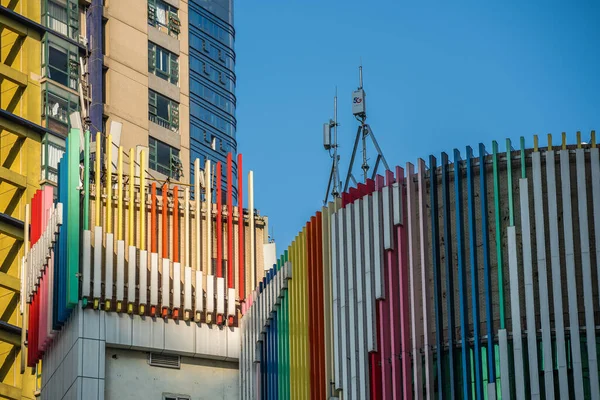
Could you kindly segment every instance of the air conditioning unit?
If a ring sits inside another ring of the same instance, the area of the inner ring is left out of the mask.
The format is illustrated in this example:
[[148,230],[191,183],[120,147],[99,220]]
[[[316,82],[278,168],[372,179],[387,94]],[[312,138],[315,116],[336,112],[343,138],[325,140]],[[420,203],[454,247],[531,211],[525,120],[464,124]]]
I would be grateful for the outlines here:
[[79,34],[78,39],[79,44],[83,45],[83,46],[87,47],[88,41],[86,37],[82,35],[80,35]]

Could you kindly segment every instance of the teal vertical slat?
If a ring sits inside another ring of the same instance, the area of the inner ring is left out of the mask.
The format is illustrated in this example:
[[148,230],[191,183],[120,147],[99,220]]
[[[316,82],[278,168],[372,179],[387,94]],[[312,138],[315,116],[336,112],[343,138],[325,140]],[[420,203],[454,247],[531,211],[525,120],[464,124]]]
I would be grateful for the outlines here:
[[78,188],[79,184],[80,150],[80,138],[78,129],[71,129],[69,136],[67,152],[68,178],[68,205],[67,210],[69,223],[67,227],[67,307],[72,308],[77,306],[79,297],[78,295],[79,279],[78,281],[79,269],[80,241],[80,193]]
[[473,350],[474,368],[475,399],[479,400],[483,399],[483,385],[481,359],[479,325],[480,321],[479,316],[479,294],[478,273],[476,227],[475,202],[474,188],[473,167],[473,152],[471,147],[467,146],[466,150],[467,156],[466,164],[467,168],[467,190],[468,200],[467,200],[469,239],[469,256],[471,271],[472,311],[474,346]]
[[461,346],[463,399],[467,400],[471,399],[471,378],[469,362],[468,323],[467,284],[464,257],[464,238],[462,192],[462,172],[460,168],[461,159],[459,150],[454,149],[454,172],[455,194],[455,211],[456,227],[457,249],[457,257],[459,284],[459,304],[460,314]]

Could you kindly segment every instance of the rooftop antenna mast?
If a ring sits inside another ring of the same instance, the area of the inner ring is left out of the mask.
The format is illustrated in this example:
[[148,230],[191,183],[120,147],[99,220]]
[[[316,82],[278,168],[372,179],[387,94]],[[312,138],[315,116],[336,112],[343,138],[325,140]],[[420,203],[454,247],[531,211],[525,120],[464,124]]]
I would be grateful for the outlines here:
[[332,160],[332,165],[325,198],[322,204],[326,205],[330,194],[333,199],[340,197],[341,182],[339,176],[339,163],[340,157],[337,151],[338,147],[337,136],[337,129],[338,125],[337,118],[337,86],[336,89],[336,93],[334,97],[334,119],[323,124],[323,143],[325,150],[327,150]]
[[371,128],[366,122],[367,117],[365,100],[366,96],[363,86],[363,81],[362,64],[359,68],[359,88],[352,93],[352,112],[355,117],[360,123],[357,132],[348,171],[344,186],[344,193],[348,190],[349,183],[352,179],[353,185],[357,185],[357,181],[352,172],[354,162],[360,139],[362,143],[362,151],[363,161],[362,166],[364,183],[369,178],[368,173],[370,167],[368,163],[367,150],[367,138],[370,137],[377,152],[377,156],[371,177],[372,179],[376,176],[380,163],[383,163],[386,170],[390,170]]

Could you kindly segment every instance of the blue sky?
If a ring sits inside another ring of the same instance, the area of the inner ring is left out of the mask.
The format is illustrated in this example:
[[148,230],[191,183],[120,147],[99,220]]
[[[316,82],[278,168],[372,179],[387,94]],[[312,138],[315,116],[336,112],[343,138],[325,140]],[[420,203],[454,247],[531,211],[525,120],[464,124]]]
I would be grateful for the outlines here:
[[322,124],[333,116],[333,97],[337,85],[339,98],[339,137],[342,179],[346,173],[357,125],[351,113],[351,94],[358,84],[358,66],[362,58],[368,119],[389,164],[400,165],[446,151],[484,142],[490,150],[492,140],[499,140],[504,152],[504,139],[525,136],[527,145],[531,147],[534,134],[567,132],[572,142],[578,129],[586,140],[591,129],[600,130],[600,29],[597,22],[600,16],[600,4],[589,2],[516,2],[491,5],[486,2],[443,2],[424,5],[405,5],[401,1],[317,0],[239,0],[235,2],[237,98],[237,131],[238,149],[244,156],[244,169],[255,171],[255,207],[268,216],[280,254],[323,201],[331,162],[322,146]]

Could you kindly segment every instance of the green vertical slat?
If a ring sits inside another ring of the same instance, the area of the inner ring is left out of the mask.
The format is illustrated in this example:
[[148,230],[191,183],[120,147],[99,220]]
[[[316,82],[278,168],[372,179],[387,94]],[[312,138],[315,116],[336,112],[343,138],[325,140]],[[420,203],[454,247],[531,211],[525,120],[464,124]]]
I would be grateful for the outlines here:
[[524,180],[526,177],[526,167],[525,146],[525,138],[521,136],[520,141],[520,147],[521,167],[521,176]]
[[512,165],[511,161],[512,155],[512,148],[510,139],[506,139],[506,165],[507,175],[508,195],[509,217],[509,226],[514,226],[514,213],[513,196],[512,173]]
[[505,329],[505,312],[504,295],[503,272],[502,253],[501,218],[499,192],[498,154],[498,143],[494,140],[492,143],[492,151],[494,183],[494,202],[495,214],[496,236],[496,246],[498,269],[499,304],[500,329]]
[[85,130],[84,143],[84,191],[83,214],[83,230],[89,230],[89,203],[90,197],[89,193],[90,169],[90,130]]
[[67,307],[72,308],[78,304],[78,288],[79,284],[78,279],[79,270],[80,240],[80,194],[77,188],[79,183],[80,149],[79,129],[71,129],[68,138],[67,152],[68,182],[68,192],[67,211],[68,215],[67,238]]
[[[290,370],[291,372],[290,363],[290,329],[289,324],[290,320],[289,315],[289,302],[288,291],[286,291],[284,295],[285,313],[284,311],[285,325],[284,352],[285,363],[284,384],[285,391],[284,395],[284,399],[291,399],[290,390]],[[289,254],[287,248],[284,252],[284,262],[289,262]]]

